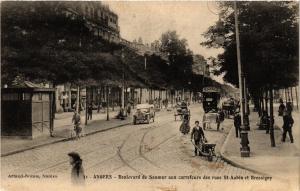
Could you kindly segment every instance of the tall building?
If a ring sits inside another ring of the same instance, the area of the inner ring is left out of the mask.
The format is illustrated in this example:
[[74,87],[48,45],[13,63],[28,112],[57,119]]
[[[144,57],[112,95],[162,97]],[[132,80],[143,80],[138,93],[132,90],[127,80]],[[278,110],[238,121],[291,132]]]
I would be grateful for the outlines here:
[[112,41],[117,43],[120,42],[120,28],[118,24],[118,15],[109,9],[108,5],[106,5],[99,1],[67,1],[65,2],[60,2],[61,7],[62,7],[65,14],[70,17],[75,17],[79,16],[83,18],[85,22],[87,27],[93,32],[95,36],[99,36],[106,40]]

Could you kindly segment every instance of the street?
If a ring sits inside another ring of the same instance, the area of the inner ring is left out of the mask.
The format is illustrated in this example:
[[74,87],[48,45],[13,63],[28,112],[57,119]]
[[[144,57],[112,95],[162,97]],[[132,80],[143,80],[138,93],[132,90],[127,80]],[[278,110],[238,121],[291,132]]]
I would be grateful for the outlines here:
[[[145,175],[150,183],[156,182],[159,185],[169,186],[175,184],[168,176],[176,176],[177,179],[175,187],[180,190],[187,186],[191,186],[195,188],[204,186],[208,188],[212,180],[214,183],[214,189],[216,189],[224,183],[224,176],[228,176],[233,179],[229,184],[236,185],[244,184],[251,187],[262,184],[277,187],[273,182],[265,180],[248,182],[242,178],[249,175],[250,176],[260,177],[261,175],[255,174],[243,169],[238,168],[231,165],[222,160],[219,156],[220,149],[231,127],[232,120],[227,118],[222,126],[225,130],[217,131],[214,129],[206,130],[205,134],[209,142],[217,144],[216,149],[217,156],[210,162],[204,157],[195,157],[192,143],[190,141],[190,134],[186,135],[182,135],[179,131],[180,121],[174,121],[173,111],[163,111],[157,113],[155,123],[135,125],[129,125],[84,137],[77,141],[68,141],[54,144],[4,157],[2,157],[2,179],[6,180],[4,184],[9,185],[9,182],[17,179],[6,179],[10,175],[28,175],[37,176],[39,180],[46,179],[49,185],[49,179],[44,176],[52,176],[51,180],[56,181],[69,180],[71,169],[67,153],[75,151],[81,155],[85,172],[87,185],[94,186],[98,183],[102,184],[123,179],[117,183],[126,184],[134,181],[138,182],[143,180],[134,180],[134,177]],[[196,119],[201,122],[203,112],[200,104],[191,105],[191,127]],[[211,178],[206,181],[187,179],[188,176],[202,177],[206,176]],[[178,184],[181,182],[185,184]]]

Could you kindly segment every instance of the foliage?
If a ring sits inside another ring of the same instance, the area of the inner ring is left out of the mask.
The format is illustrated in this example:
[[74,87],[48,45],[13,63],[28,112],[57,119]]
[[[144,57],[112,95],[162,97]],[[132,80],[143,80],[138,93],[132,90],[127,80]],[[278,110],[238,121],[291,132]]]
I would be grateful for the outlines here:
[[[297,17],[298,11],[298,4],[291,2],[237,2],[239,21],[241,52],[241,61],[243,65],[243,70],[246,76],[250,89],[256,89],[272,85],[275,88],[285,87],[295,85],[298,81],[298,40],[299,42]],[[220,28],[218,24],[210,27],[204,36],[207,40],[201,44],[207,47],[223,48],[225,52],[218,56],[214,63],[218,68],[216,74],[225,73],[224,78],[227,82],[238,85],[236,50],[234,17],[233,6],[232,2],[220,2],[221,14],[221,21],[224,26]],[[217,38],[221,36],[225,38],[224,44],[217,44]]]

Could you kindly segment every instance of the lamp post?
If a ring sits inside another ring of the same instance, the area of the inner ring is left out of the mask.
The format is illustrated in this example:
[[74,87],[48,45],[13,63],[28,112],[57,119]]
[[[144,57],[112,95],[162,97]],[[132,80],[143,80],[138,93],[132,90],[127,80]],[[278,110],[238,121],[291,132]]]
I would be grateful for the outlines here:
[[110,120],[109,113],[109,100],[111,91],[110,87],[107,86],[106,89],[107,96],[106,97],[107,100],[106,101],[107,105],[106,103],[107,107],[107,119],[105,120],[109,121]]
[[121,57],[122,59],[123,65],[122,63],[123,68],[122,75],[122,83],[121,98],[121,107],[124,111],[125,106],[124,102],[124,98],[125,84],[125,73],[124,58],[124,50],[122,49]]
[[235,0],[234,2],[234,6],[235,26],[236,42],[237,56],[238,66],[239,86],[240,93],[241,113],[241,133],[240,131],[241,137],[241,146],[240,150],[241,154],[241,157],[249,157],[250,155],[250,147],[248,146],[249,142],[248,137],[248,132],[246,131],[245,122],[245,117],[244,119],[245,113],[245,99],[243,89],[244,88],[243,79],[244,75],[242,71],[242,66],[240,52],[240,44],[238,23],[237,4]]

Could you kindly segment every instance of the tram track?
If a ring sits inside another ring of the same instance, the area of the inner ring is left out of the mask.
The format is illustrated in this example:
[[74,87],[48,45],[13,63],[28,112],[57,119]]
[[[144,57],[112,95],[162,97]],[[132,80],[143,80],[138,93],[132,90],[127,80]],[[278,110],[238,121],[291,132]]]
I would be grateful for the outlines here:
[[[130,136],[127,136],[124,140],[121,145],[121,148],[117,146],[116,153],[112,156],[108,158],[97,163],[87,167],[86,170],[93,168],[97,166],[118,156],[119,157],[124,159],[121,153],[121,151],[124,145]],[[64,165],[70,161],[68,160],[63,160],[51,165],[44,168],[33,171],[33,173],[41,173],[60,166],[63,165]],[[81,157],[84,158],[88,158],[89,155],[92,154],[99,152],[99,149],[94,149],[87,152],[80,153]],[[155,124],[143,129],[143,130],[146,129],[147,130],[144,134],[146,134],[152,130],[153,128],[165,125],[165,124],[169,123],[169,121],[159,125]],[[142,152],[141,155],[138,157],[137,158],[141,157],[143,158],[153,165],[156,164],[142,155],[144,154]],[[83,150],[81,149],[86,148],[86,145],[82,145],[81,147],[73,151],[78,152],[79,150]],[[105,144],[100,144],[100,142],[97,142],[92,145],[107,145]],[[126,150],[127,152],[137,147],[134,146]],[[129,135],[133,133],[131,132],[136,130],[137,129],[132,129],[132,130],[129,134],[128,132]],[[117,136],[119,135],[115,136],[113,137],[115,138],[119,137]],[[30,165],[26,167],[30,167],[33,165]],[[16,170],[15,171],[15,172],[19,170],[20,168]],[[124,161],[121,159],[123,163],[124,163]],[[126,164],[127,166],[126,162],[125,160],[125,166]],[[131,129],[131,127],[128,128]],[[103,142],[103,140],[100,141]],[[144,135],[142,136],[145,137]]]

